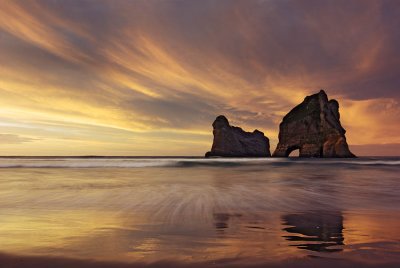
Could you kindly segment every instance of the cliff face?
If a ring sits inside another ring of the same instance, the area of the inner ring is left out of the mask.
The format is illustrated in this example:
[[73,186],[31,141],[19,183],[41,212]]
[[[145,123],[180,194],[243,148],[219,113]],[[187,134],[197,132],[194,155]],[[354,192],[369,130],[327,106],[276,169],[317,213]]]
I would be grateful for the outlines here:
[[282,157],[287,157],[293,150],[300,149],[299,157],[356,157],[349,150],[345,135],[345,129],[340,125],[339,103],[335,100],[329,100],[325,92],[322,89],[319,93],[306,97],[303,102],[291,110],[283,119],[280,125],[279,142],[273,156]]
[[243,131],[241,128],[230,125],[226,117],[220,114],[215,120],[213,124],[213,132],[214,138],[211,151],[206,153],[206,157],[218,156],[227,157],[266,157],[271,156],[270,152],[269,139],[264,136],[263,132],[256,130],[252,133]]

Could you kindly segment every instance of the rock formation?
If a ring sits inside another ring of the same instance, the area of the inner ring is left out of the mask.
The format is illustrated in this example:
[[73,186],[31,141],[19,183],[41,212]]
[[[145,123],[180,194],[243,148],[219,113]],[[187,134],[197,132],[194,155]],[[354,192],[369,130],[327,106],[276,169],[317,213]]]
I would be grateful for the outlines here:
[[299,149],[299,157],[356,157],[350,152],[345,135],[345,129],[340,125],[339,103],[335,100],[329,100],[325,92],[322,89],[319,93],[306,97],[303,102],[291,110],[283,119],[280,125],[279,142],[273,156],[282,157],[287,157],[294,150]]
[[266,157],[271,156],[270,151],[269,140],[261,131],[255,130],[252,133],[243,131],[241,128],[230,125],[226,117],[220,114],[213,123],[213,132],[214,138],[211,151],[206,153],[206,157],[218,156],[229,157]]

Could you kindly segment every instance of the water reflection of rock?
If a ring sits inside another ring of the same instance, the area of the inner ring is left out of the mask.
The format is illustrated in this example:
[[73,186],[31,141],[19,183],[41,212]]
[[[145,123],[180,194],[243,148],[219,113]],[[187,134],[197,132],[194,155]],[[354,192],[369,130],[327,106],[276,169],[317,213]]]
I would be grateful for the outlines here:
[[343,229],[343,215],[339,212],[307,212],[309,213],[297,214],[290,214],[282,216],[283,224],[291,227],[289,227],[282,229],[294,235],[287,235],[282,236],[289,241],[298,242],[292,245],[302,249],[320,252],[333,252],[342,251],[342,249],[334,246],[339,246],[344,245]]
[[229,227],[229,223],[230,219],[235,218],[239,218],[243,215],[239,214],[235,213],[236,214],[222,213],[214,213],[213,216],[214,220],[214,224],[217,231],[222,232],[223,232],[223,230]]

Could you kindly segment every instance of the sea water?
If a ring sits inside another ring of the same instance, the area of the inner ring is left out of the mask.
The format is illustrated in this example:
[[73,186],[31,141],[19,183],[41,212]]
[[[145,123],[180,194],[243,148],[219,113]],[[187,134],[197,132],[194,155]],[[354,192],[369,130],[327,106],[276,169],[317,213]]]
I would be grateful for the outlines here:
[[280,264],[296,260],[313,262],[315,258],[359,265],[400,265],[400,158],[313,159],[291,158],[220,158],[212,159],[194,158],[60,157],[2,157],[0,161],[0,253],[9,263],[14,261],[3,256],[22,256],[87,260],[111,263],[135,263],[148,264],[166,261],[178,265],[223,265],[237,265]]

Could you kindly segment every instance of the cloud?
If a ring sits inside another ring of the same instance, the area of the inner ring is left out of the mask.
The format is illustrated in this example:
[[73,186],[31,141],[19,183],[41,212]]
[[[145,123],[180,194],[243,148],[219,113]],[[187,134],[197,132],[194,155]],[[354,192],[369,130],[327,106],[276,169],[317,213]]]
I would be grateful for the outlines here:
[[31,142],[37,140],[37,139],[26,137],[21,136],[13,134],[0,134],[0,144],[18,144],[22,143]]
[[[132,133],[144,133],[139,137],[143,144],[150,143],[148,133],[162,132],[166,143],[179,140],[177,133],[210,134],[210,125],[216,115],[225,114],[235,124],[250,130],[257,128],[267,133],[273,144],[276,143],[279,122],[284,115],[307,95],[324,88],[330,96],[339,100],[343,122],[348,131],[349,141],[354,144],[398,143],[398,127],[400,120],[398,112],[400,76],[399,63],[400,34],[396,27],[400,22],[400,10],[397,1],[343,1],[286,0],[280,1],[239,0],[169,1],[48,1],[17,1],[0,2],[0,61],[5,63],[0,66],[0,112],[20,125],[22,118],[53,120],[62,125],[69,125],[68,131],[75,134],[72,125],[87,124],[94,140],[98,140],[99,151],[104,151],[101,144],[106,145],[98,132],[98,127],[123,130],[127,141]],[[202,154],[209,146],[187,148],[187,154]],[[136,145],[138,151],[151,153],[151,147]],[[166,147],[158,153],[172,153]],[[187,145],[182,141],[180,149]],[[200,137],[192,136],[192,141]]]
[[400,138],[398,134],[399,129],[398,128],[400,120],[400,108],[398,100],[386,99],[381,98],[361,101],[356,101],[346,100],[342,102],[340,110],[342,123],[347,130],[347,136],[351,144],[356,144],[360,145],[365,144],[373,144],[400,143]]
[[400,148],[400,143],[395,143],[393,144],[375,144],[355,145],[351,145],[351,149],[356,155],[361,156],[396,156],[399,154]]

